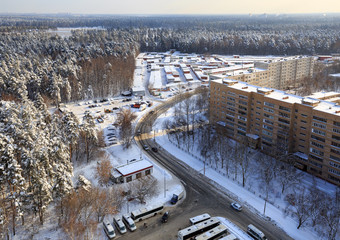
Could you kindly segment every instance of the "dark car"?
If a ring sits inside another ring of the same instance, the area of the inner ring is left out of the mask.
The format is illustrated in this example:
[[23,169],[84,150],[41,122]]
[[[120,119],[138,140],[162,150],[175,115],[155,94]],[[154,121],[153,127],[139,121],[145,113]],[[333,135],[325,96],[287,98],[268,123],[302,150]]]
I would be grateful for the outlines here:
[[161,220],[162,223],[166,223],[168,220],[169,216],[169,212],[168,211],[164,213]]
[[158,149],[155,147],[153,147],[152,150],[154,152],[158,152]]

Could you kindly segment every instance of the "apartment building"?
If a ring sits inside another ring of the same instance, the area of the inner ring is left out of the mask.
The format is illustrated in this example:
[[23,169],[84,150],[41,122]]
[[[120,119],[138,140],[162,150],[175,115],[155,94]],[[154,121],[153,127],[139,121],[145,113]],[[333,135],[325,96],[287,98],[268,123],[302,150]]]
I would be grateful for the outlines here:
[[305,57],[300,56],[296,57],[291,57],[275,59],[270,59],[265,61],[259,62],[255,62],[255,67],[263,69],[267,71],[268,78],[267,82],[265,81],[260,83],[260,86],[264,86],[271,87],[277,89],[286,89],[291,86],[295,86],[298,80],[307,77],[312,76],[313,73],[314,59],[313,57]]
[[268,154],[278,153],[285,154],[291,154],[295,156],[295,165],[299,168],[335,184],[340,185],[340,107],[336,103],[308,97],[304,98],[299,96],[288,94],[283,91],[251,85],[248,83],[230,79],[220,79],[211,81],[210,90],[210,122],[215,124],[228,135],[232,138],[238,140],[242,140],[247,139],[250,146],[254,148],[258,148]]

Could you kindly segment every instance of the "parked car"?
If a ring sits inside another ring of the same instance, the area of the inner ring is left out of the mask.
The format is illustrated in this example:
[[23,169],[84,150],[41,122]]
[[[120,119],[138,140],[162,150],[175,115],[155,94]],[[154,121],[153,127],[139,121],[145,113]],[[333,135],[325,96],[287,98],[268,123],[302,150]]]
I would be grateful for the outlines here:
[[131,217],[127,214],[126,214],[122,216],[123,221],[130,231],[134,231],[136,230],[136,226],[134,222]]
[[113,227],[109,221],[105,220],[104,219],[103,224],[104,230],[107,235],[109,239],[114,239],[112,238],[116,237],[116,235]]
[[152,147],[152,151],[154,152],[158,152],[158,149],[156,147]]
[[231,202],[231,207],[238,211],[242,211],[242,206],[239,204],[235,202],[233,202],[232,204]]
[[164,213],[161,219],[162,224],[163,223],[166,223],[168,220],[169,216],[169,212],[168,211]]
[[150,148],[146,145],[143,145],[144,150],[148,151],[149,149]]

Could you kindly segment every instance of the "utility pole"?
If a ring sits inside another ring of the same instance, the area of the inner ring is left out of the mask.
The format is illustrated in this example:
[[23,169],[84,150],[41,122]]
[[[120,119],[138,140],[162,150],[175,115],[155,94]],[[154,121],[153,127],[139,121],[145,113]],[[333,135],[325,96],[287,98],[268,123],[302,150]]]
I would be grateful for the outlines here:
[[166,179],[165,170],[163,170],[164,172],[163,171],[164,175],[164,198],[166,198]]

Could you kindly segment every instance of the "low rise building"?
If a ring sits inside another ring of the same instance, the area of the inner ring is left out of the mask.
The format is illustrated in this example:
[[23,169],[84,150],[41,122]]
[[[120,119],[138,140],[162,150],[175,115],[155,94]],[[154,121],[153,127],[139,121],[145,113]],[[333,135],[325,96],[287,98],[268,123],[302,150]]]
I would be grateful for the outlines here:
[[153,170],[153,164],[146,160],[134,160],[127,161],[127,164],[121,165],[117,167],[114,169],[112,174],[115,182],[118,183],[123,183],[130,182],[132,181],[143,177],[152,174]]

